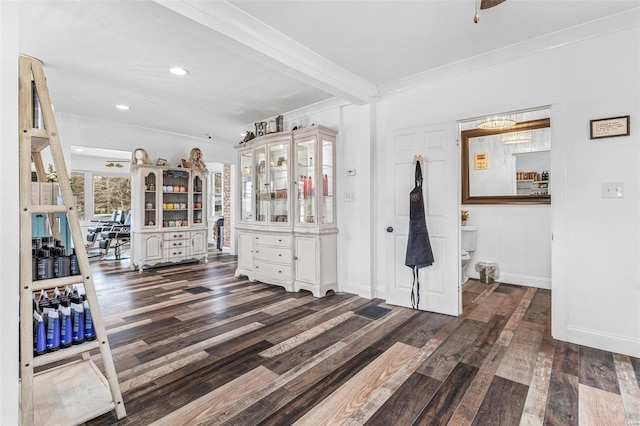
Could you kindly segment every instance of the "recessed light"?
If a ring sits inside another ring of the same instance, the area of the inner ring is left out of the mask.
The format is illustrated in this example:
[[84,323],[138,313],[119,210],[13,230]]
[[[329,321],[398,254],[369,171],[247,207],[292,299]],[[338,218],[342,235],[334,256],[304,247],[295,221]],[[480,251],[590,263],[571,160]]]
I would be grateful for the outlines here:
[[188,74],[189,73],[188,70],[185,69],[180,67],[174,67],[170,69],[170,72],[175,75],[182,76],[184,76]]
[[122,110],[130,110],[130,107],[126,105],[118,104],[120,105],[116,105],[116,108]]

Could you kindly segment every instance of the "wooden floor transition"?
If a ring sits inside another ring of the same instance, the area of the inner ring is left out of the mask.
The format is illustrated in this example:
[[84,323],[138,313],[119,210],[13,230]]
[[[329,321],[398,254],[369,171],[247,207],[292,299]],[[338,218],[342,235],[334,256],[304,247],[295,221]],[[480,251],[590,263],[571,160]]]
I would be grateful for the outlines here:
[[94,277],[129,417],[118,422],[112,412],[86,424],[91,425],[220,425],[359,424],[376,425],[553,425],[640,425],[640,359],[554,340],[550,335],[550,291],[502,284],[484,284],[473,280],[464,285],[464,314],[457,318],[387,305],[380,299],[369,300],[342,292],[318,300],[309,293],[287,293],[283,289],[234,277],[237,258],[212,250],[210,262],[153,269],[139,274],[128,270],[128,261],[93,262]]

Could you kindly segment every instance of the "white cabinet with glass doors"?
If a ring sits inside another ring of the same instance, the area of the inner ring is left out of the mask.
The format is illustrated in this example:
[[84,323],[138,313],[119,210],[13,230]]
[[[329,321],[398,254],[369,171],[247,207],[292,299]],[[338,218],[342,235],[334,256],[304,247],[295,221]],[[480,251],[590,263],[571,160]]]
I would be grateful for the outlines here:
[[[282,286],[289,291],[309,290],[319,297],[331,290],[337,291],[336,272],[335,173],[335,147],[336,133],[326,127],[315,125],[292,132],[280,132],[257,138],[238,147],[239,163],[239,212],[236,225],[239,237],[239,256],[236,276],[246,275],[249,279]],[[306,265],[314,265],[314,271],[309,272]]]
[[154,166],[138,166],[133,170],[131,182],[131,204],[132,208],[131,233],[132,254],[131,269],[138,268],[141,272],[143,267],[189,260],[206,260],[208,255],[203,239],[206,243],[207,227],[207,207],[206,176],[200,176],[189,169]]

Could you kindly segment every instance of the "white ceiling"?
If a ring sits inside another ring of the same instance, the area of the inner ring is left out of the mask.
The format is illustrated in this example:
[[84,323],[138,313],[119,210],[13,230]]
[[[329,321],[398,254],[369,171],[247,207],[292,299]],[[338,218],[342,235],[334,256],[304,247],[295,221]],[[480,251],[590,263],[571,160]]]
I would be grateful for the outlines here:
[[[475,0],[371,1],[199,1],[195,0],[67,1],[29,1],[21,3],[20,34],[20,53],[42,60],[56,112],[150,128],[223,143],[238,143],[244,130],[252,130],[252,123],[335,97],[358,103],[370,102],[374,97],[431,79],[462,66],[481,66],[477,58],[495,57],[497,51],[515,55],[534,46],[541,51],[564,38],[556,36],[574,31],[589,23],[639,7],[639,1],[509,0],[480,14],[480,23],[474,25]],[[179,64],[191,72],[184,78],[169,74],[168,69]],[[115,110],[116,103],[130,105],[130,111]]]

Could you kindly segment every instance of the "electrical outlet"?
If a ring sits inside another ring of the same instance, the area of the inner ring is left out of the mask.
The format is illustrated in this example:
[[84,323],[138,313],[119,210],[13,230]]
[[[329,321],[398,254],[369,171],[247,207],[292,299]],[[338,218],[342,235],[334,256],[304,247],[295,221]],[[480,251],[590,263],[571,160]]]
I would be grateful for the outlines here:
[[624,182],[601,182],[601,198],[624,198]]
[[355,193],[353,192],[344,192],[344,202],[355,202]]

